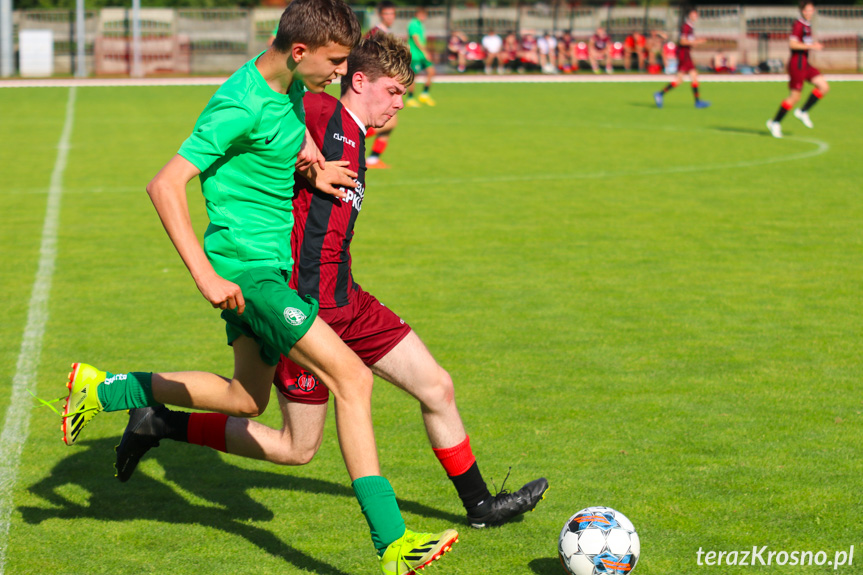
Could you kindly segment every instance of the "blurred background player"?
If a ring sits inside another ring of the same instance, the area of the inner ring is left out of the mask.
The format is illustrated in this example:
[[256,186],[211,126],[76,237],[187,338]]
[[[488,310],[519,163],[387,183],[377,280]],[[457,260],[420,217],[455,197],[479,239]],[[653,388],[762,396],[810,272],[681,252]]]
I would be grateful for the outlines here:
[[591,67],[594,73],[600,73],[599,66],[600,61],[604,62],[606,71],[609,75],[613,73],[612,56],[612,41],[602,26],[598,27],[588,43],[588,56]]
[[503,39],[491,28],[483,37],[481,41],[482,46],[486,53],[486,58],[484,64],[484,69],[486,74],[490,74],[495,64],[498,74],[502,74],[504,70],[503,45]]
[[636,55],[638,70],[643,72],[646,67],[646,38],[642,33],[634,32],[626,37],[623,48],[624,50],[624,67],[627,72],[631,69],[632,61],[632,56]]
[[659,109],[663,107],[664,95],[683,82],[684,75],[688,74],[690,79],[696,108],[706,108],[710,106],[709,102],[700,99],[699,89],[698,74],[691,56],[691,47],[705,42],[705,39],[696,39],[695,34],[695,24],[698,18],[697,8],[690,8],[682,25],[677,48],[678,70],[676,79],[671,82],[661,91],[654,94],[655,103]]
[[468,37],[462,32],[457,30],[453,30],[448,40],[447,47],[447,57],[450,62],[456,62],[458,73],[464,73],[466,69],[467,57],[467,53]]
[[557,45],[557,61],[558,69],[564,73],[571,73],[578,70],[578,60],[576,52],[576,47],[577,43],[573,38],[570,30],[566,30],[562,35]]
[[664,32],[657,30],[651,30],[649,37],[647,39],[646,47],[648,72],[653,73],[660,73],[665,66],[665,59],[663,53],[663,49],[668,37]]
[[537,40],[535,34],[531,31],[527,31],[522,36],[520,41],[518,54],[519,60],[519,65],[518,72],[528,71],[530,72],[535,71],[539,68],[539,53]]
[[537,39],[540,67],[543,73],[556,73],[557,69],[557,50],[557,38],[548,31],[544,31]]
[[515,71],[519,64],[519,52],[520,50],[518,37],[515,31],[509,30],[504,38],[503,48],[504,60],[504,68],[508,67],[511,71]]
[[736,70],[736,58],[734,54],[730,54],[722,50],[720,50],[715,53],[711,59],[711,63],[710,67],[713,72],[723,74],[734,73]]
[[794,115],[808,128],[812,128],[813,124],[807,112],[829,91],[829,85],[818,69],[810,64],[810,50],[823,50],[823,44],[814,41],[812,34],[811,20],[815,13],[814,3],[805,1],[800,4],[801,16],[794,23],[789,41],[791,56],[788,63],[789,83],[789,95],[782,103],[774,118],[766,123],[771,135],[777,138],[782,138],[781,122],[786,114],[800,99],[804,82],[809,81],[814,85],[814,89],[803,107],[795,110]]
[[[366,134],[366,138],[375,138],[371,148],[371,152],[366,161],[367,169],[389,169],[388,165],[381,161],[380,157],[386,149],[391,135],[397,124],[398,115],[394,115],[380,128],[370,127]],[[389,34],[396,19],[396,6],[391,0],[383,0],[378,6],[379,22],[366,34],[367,38],[379,33]]]
[[419,76],[425,70],[426,78],[423,91],[418,98],[414,98],[414,84],[408,88],[408,99],[406,105],[410,107],[419,107],[421,102],[433,107],[435,103],[429,94],[435,72],[435,68],[432,62],[427,46],[424,22],[427,17],[427,10],[423,6],[416,9],[415,18],[411,20],[408,26],[408,42],[412,60],[411,65],[415,75]]

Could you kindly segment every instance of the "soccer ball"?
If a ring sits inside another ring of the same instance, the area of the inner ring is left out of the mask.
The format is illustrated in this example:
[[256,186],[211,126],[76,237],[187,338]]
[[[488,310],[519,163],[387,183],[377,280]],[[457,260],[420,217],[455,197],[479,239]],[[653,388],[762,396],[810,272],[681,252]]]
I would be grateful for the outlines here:
[[626,575],[634,569],[640,553],[640,541],[633,525],[628,518],[618,511],[608,507],[596,506],[583,509],[569,518],[560,533],[558,547],[560,560],[565,570],[572,575]]

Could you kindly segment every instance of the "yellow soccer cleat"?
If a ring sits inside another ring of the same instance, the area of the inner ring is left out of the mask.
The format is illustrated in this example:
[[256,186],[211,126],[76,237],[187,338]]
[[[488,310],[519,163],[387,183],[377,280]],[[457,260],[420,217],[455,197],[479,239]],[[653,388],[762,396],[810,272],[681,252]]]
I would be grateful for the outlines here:
[[407,529],[402,537],[390,544],[384,552],[380,559],[383,575],[407,575],[422,569],[449,551],[458,540],[457,530],[449,529],[439,533],[415,533]]
[[62,422],[63,441],[68,445],[74,444],[85,425],[97,414],[104,409],[98,398],[97,387],[106,379],[106,373],[86,364],[74,363],[66,385],[69,391],[64,408],[61,414]]
[[423,103],[429,106],[433,107],[437,104],[435,102],[428,93],[422,93],[418,98],[419,102]]

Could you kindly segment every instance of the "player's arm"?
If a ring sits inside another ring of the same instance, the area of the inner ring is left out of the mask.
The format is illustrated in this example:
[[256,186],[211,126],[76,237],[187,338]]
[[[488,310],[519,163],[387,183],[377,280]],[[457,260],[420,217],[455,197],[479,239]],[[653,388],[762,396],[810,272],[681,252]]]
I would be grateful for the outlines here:
[[297,157],[296,168],[301,174],[309,168],[316,164],[321,168],[324,168],[325,159],[319,148],[315,143],[307,127],[306,129],[303,144]]
[[202,294],[213,306],[222,309],[231,309],[238,308],[238,313],[243,313],[245,305],[244,299],[239,286],[220,277],[215,271],[206,256],[192,226],[186,195],[186,184],[201,172],[191,162],[176,154],[160,171],[148,185],[146,189],[168,235],[189,271]]
[[810,44],[805,43],[795,36],[791,36],[789,40],[789,45],[791,50],[807,50],[805,51],[814,50],[819,50],[823,49],[823,45],[819,42],[815,42]]

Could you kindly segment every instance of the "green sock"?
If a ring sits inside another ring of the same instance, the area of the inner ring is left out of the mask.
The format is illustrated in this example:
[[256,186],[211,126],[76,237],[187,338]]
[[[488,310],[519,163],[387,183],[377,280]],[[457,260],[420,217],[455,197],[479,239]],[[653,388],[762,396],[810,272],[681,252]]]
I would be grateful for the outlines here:
[[406,528],[398,506],[394,492],[388,480],[381,476],[367,476],[356,479],[352,484],[357,499],[370,528],[373,543],[380,556],[391,543],[401,537],[405,532]]
[[126,374],[116,374],[106,373],[106,379],[97,388],[98,398],[105,411],[115,411],[150,406],[156,406],[160,404],[154,399],[152,392],[152,373],[135,372]]

